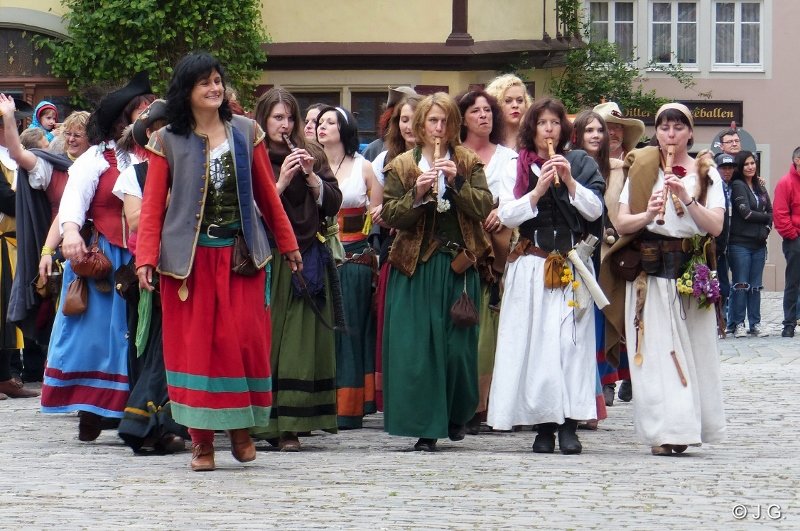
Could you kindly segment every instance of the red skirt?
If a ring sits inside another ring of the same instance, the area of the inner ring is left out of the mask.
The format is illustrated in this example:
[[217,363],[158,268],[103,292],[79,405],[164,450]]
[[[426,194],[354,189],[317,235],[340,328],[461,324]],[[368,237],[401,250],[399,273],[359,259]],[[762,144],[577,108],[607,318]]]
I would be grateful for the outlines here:
[[[175,421],[191,428],[222,430],[267,425],[272,401],[270,357],[271,331],[269,310],[265,305],[265,271],[249,278],[231,272],[232,247],[197,247],[192,271],[187,279],[180,280],[165,276],[160,276],[160,288],[162,301],[164,356],[169,396]],[[183,302],[179,296],[179,289],[189,294]]]

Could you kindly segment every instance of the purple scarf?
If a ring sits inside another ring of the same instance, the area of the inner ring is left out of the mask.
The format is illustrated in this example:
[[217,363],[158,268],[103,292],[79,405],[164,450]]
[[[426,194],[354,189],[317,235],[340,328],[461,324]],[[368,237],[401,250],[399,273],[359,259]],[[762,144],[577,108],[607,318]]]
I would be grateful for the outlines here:
[[513,191],[514,197],[518,199],[528,192],[528,188],[530,183],[530,165],[535,164],[541,166],[546,160],[541,157],[535,152],[531,152],[524,148],[518,152],[517,173],[515,185]]

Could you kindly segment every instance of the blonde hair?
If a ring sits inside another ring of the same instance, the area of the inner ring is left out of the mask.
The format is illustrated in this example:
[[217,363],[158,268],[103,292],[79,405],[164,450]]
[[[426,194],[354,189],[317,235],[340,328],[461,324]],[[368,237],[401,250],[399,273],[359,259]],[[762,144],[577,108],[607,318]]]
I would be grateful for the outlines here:
[[502,105],[505,93],[510,87],[518,86],[522,88],[525,95],[526,108],[531,106],[533,102],[533,99],[528,92],[524,83],[520,78],[513,74],[504,74],[495,78],[486,86],[485,91],[491,95]]
[[44,130],[37,127],[35,128],[29,128],[23,131],[19,136],[20,142],[25,149],[41,148],[41,141],[44,136]]
[[446,127],[444,137],[447,144],[452,148],[461,144],[460,138],[461,116],[457,105],[453,98],[444,92],[438,92],[424,98],[417,106],[414,116],[413,123],[413,129],[417,146],[423,146],[427,137],[425,133],[425,122],[428,114],[433,106],[438,106],[445,112],[446,120]]
[[61,134],[67,131],[77,128],[81,129],[85,131],[90,114],[89,112],[83,111],[74,111],[64,121],[61,126]]

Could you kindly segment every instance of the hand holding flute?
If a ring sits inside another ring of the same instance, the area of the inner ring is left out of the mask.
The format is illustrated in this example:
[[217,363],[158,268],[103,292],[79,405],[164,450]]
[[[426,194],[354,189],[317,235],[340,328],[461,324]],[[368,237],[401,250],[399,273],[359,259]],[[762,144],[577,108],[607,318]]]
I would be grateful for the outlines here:
[[[662,203],[661,208],[656,217],[656,223],[659,225],[665,225],[665,218],[666,202],[669,197],[669,190],[665,182],[662,193]],[[672,173],[672,168],[674,157],[674,153],[675,145],[666,145],[666,153],[664,157],[664,174],[665,176]]]
[[[552,138],[548,138],[546,139],[548,151],[548,156],[551,160],[556,154],[554,147]],[[557,170],[555,170],[554,181],[554,186],[558,187],[561,185],[559,175]]]

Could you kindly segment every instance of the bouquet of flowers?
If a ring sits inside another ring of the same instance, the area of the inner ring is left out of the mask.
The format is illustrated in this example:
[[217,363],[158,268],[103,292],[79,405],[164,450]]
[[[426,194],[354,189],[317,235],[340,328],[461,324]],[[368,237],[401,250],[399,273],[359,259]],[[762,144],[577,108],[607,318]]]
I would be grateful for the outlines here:
[[677,289],[680,294],[693,297],[697,300],[700,308],[707,308],[716,303],[720,298],[720,288],[716,270],[712,271],[707,265],[704,246],[701,237],[697,235],[691,238],[692,247],[691,252],[692,256],[682,274],[677,280]]

